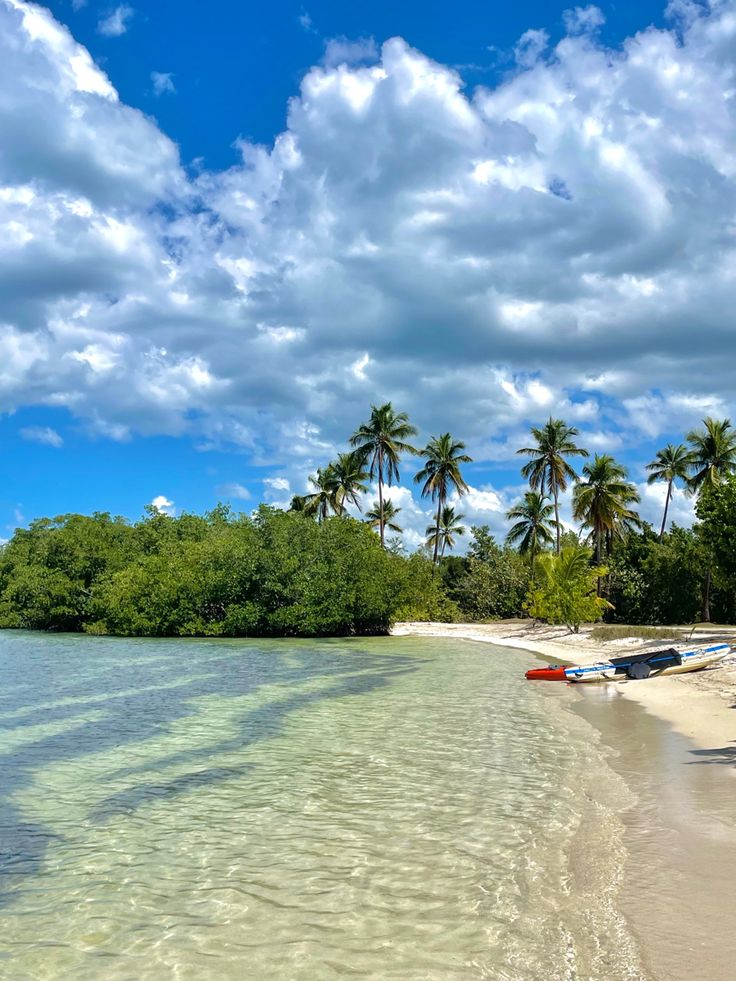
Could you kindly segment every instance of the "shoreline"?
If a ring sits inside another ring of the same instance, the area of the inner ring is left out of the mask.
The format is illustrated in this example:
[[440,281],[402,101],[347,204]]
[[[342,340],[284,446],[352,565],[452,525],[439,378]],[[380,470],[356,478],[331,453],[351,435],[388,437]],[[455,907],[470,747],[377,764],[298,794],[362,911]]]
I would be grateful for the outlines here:
[[[670,724],[674,730],[691,740],[700,750],[710,750],[723,761],[730,757],[736,762],[736,656],[731,655],[720,665],[691,674],[664,676],[643,681],[625,680],[605,683],[608,689],[614,688],[616,695],[635,701],[651,714]],[[561,663],[590,664],[623,653],[651,650],[668,646],[668,642],[661,639],[653,641],[637,637],[633,627],[631,637],[609,641],[591,640],[589,627],[571,635],[564,627],[533,626],[530,621],[513,620],[487,624],[406,622],[395,624],[390,636],[419,636],[463,639],[526,651],[544,659]],[[693,646],[722,639],[736,644],[736,629],[703,627],[689,642]]]

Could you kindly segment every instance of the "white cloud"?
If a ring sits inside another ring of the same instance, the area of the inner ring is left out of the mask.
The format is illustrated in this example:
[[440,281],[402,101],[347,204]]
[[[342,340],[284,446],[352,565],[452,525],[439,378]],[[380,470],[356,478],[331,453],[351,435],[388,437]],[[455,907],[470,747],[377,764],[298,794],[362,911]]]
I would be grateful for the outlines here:
[[575,6],[577,7],[563,11],[563,21],[566,31],[570,34],[580,34],[594,31],[601,27],[605,22],[605,18],[601,10],[597,6],[589,5],[585,7]]
[[676,30],[645,29],[612,52],[591,34],[567,36],[549,52],[541,32],[525,32],[517,69],[496,87],[467,92],[458,74],[394,37],[364,64],[347,57],[311,68],[288,109],[287,125],[270,147],[240,143],[241,162],[225,171],[186,176],[173,143],[143,113],[121,103],[108,77],[47,10],[15,0],[0,0],[0,129],[4,136],[0,168],[0,410],[43,404],[65,409],[95,435],[125,440],[141,434],[189,435],[202,450],[228,448],[281,472],[295,489],[337,449],[368,412],[368,402],[390,399],[429,435],[449,430],[466,441],[477,460],[510,462],[529,429],[551,414],[565,416],[601,445],[617,435],[626,449],[696,424],[705,412],[734,415],[732,358],[736,289],[734,113],[726,94],[736,88],[733,58],[736,25],[732,0],[695,12],[679,3]]
[[40,426],[21,427],[20,434],[23,439],[40,443],[54,447],[59,449],[63,444],[63,439],[59,433],[51,427]]
[[163,495],[158,495],[150,502],[150,506],[152,507],[162,514],[175,517],[176,509],[173,502]]
[[697,19],[704,16],[708,11],[708,0],[700,1],[702,0],[670,0],[665,11],[667,17],[679,23],[686,28],[691,26]]
[[523,68],[530,68],[538,61],[541,55],[548,47],[549,39],[548,33],[542,29],[529,29],[521,35],[514,48],[514,57],[517,64]]
[[352,373],[356,379],[363,381],[367,379],[366,368],[371,364],[371,357],[366,353],[354,361],[350,367]]
[[225,499],[244,500],[250,499],[251,495],[247,488],[238,483],[227,483],[218,486],[216,492],[218,496]]
[[376,62],[379,57],[379,51],[374,38],[360,38],[353,40],[343,37],[337,37],[327,39],[323,59],[323,65],[331,68],[343,64],[353,65],[365,62]]
[[173,74],[169,72],[162,72],[152,71],[150,75],[153,88],[153,94],[158,97],[167,93],[176,94],[176,89],[173,80]]
[[[658,533],[661,526],[667,489],[667,485],[664,481],[653,484],[642,482],[636,485],[641,499],[637,508],[642,518],[650,523]],[[667,529],[674,523],[681,527],[691,527],[695,520],[695,498],[689,495],[681,488],[675,487],[673,491],[673,496],[668,509]]]
[[126,4],[122,4],[112,10],[98,22],[97,31],[102,35],[108,37],[117,37],[122,35],[127,32],[129,22],[132,18],[134,14],[133,8]]
[[274,477],[272,478],[265,478],[263,482],[265,486],[271,490],[276,491],[290,493],[290,482],[286,478],[278,477]]

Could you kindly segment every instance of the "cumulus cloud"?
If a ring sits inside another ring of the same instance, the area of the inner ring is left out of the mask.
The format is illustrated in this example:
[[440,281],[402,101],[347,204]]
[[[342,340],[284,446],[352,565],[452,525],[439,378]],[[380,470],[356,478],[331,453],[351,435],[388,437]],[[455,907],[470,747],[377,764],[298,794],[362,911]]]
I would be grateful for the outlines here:
[[271,490],[282,492],[290,492],[290,483],[286,478],[278,477],[264,478],[264,485]]
[[[667,490],[667,485],[664,481],[653,484],[643,482],[636,485],[640,496],[640,503],[637,507],[642,518],[647,521],[658,531],[661,526]],[[667,529],[674,523],[681,527],[689,527],[695,522],[695,498],[687,494],[683,489],[675,486],[668,510]]]
[[530,68],[538,61],[541,55],[548,47],[549,39],[548,33],[542,29],[529,29],[521,35],[514,48],[514,59],[521,68]]
[[605,18],[601,10],[597,6],[591,5],[584,7],[575,6],[577,7],[563,11],[563,21],[566,31],[570,34],[581,34],[594,31],[601,27],[605,22]]
[[127,32],[129,22],[132,18],[134,14],[133,8],[126,4],[122,4],[112,10],[98,21],[97,32],[106,37],[117,37],[122,35]]
[[51,427],[38,426],[22,427],[20,433],[21,437],[26,440],[36,442],[58,448],[63,447],[63,439],[59,433]]
[[150,75],[153,89],[153,94],[157,97],[168,93],[173,94],[177,92],[173,81],[173,75],[169,72],[162,72],[152,71]]
[[335,451],[367,413],[370,402],[390,399],[430,435],[451,429],[480,461],[511,461],[529,426],[550,414],[563,415],[600,443],[615,433],[626,447],[695,426],[706,412],[734,414],[732,311],[736,305],[736,189],[734,87],[735,3],[669,4],[677,29],[645,29],[613,51],[598,44],[591,6],[573,10],[575,29],[550,51],[543,32],[527,32],[517,46],[517,69],[495,87],[467,92],[459,75],[395,37],[358,60],[345,55],[309,69],[289,106],[286,127],[269,147],[242,142],[236,166],[188,178],[173,143],[143,114],[121,102],[109,78],[47,10],[15,0],[0,0],[0,128],[4,134],[0,154],[0,410],[32,405],[65,409],[93,433],[119,439],[152,434],[191,435],[202,450],[234,448],[283,473],[290,488],[268,488],[280,502]]
[[176,509],[173,501],[169,500],[165,495],[158,495],[150,502],[150,506],[160,513],[169,516],[175,516],[176,512]]

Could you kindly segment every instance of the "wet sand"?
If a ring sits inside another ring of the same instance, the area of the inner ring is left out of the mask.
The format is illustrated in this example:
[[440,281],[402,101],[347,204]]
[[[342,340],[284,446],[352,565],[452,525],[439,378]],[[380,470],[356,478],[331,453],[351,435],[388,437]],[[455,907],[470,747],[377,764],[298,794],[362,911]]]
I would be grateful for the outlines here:
[[733,930],[733,911],[736,906],[736,815],[732,780],[724,776],[733,760],[697,747],[660,719],[641,711],[620,693],[620,686],[576,686],[577,700],[575,711],[602,733],[603,743],[613,749],[608,763],[622,776],[637,802],[622,814],[625,830],[622,843],[627,851],[624,877],[617,901],[644,957],[652,978],[662,981],[719,981],[733,976],[736,959],[736,936]]

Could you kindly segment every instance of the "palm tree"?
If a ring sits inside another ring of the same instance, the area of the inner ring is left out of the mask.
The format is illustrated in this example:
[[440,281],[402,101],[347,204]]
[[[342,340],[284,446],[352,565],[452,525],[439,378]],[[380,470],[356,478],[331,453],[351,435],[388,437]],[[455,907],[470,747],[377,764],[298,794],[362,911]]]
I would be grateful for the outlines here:
[[309,514],[308,499],[307,495],[293,495],[288,509],[289,513]]
[[373,528],[381,526],[397,533],[401,533],[403,530],[396,522],[396,517],[402,508],[396,508],[390,499],[385,499],[381,507],[378,501],[374,501],[371,510],[367,511],[365,517]]
[[517,504],[506,513],[507,520],[519,519],[510,529],[506,538],[507,543],[514,545],[518,543],[520,554],[530,554],[532,573],[534,570],[535,558],[544,547],[553,544],[554,540],[552,529],[557,523],[553,517],[554,507],[543,494],[536,491],[527,491],[522,502]]
[[659,538],[662,541],[666,526],[669,505],[672,498],[674,485],[678,479],[686,484],[691,466],[691,453],[684,444],[675,445],[670,443],[663,449],[657,451],[655,459],[644,468],[650,473],[647,479],[648,484],[653,484],[658,481],[667,481],[667,490],[663,516]]
[[[692,472],[688,482],[689,493],[700,494],[719,484],[723,478],[736,470],[736,434],[729,419],[718,420],[708,417],[703,420],[703,430],[691,430],[685,437],[691,448],[690,468]],[[706,580],[703,592],[702,621],[710,622],[710,608],[709,604],[712,572],[710,559],[706,571]]]
[[425,532],[428,536],[427,545],[433,548],[436,556],[439,547],[439,558],[443,557],[447,547],[453,549],[455,542],[454,535],[464,535],[466,530],[460,523],[464,519],[464,514],[455,514],[454,508],[450,506],[444,506],[436,524],[427,527]]
[[722,478],[736,470],[736,432],[733,428],[730,419],[718,420],[709,417],[703,420],[703,429],[690,431],[685,437],[691,448],[690,467],[692,474],[689,480],[689,488],[693,493],[718,484]]
[[[350,444],[361,451],[364,465],[369,464],[369,479],[378,478],[379,511],[383,512],[383,490],[384,480],[390,487],[395,479],[399,483],[399,458],[402,453],[416,454],[417,450],[406,441],[417,434],[416,428],[410,424],[406,413],[395,413],[390,402],[380,406],[371,405],[371,416],[367,423],[362,424],[350,439]],[[384,545],[384,523],[379,523],[381,544]]]
[[[473,462],[469,455],[460,452],[466,448],[463,442],[453,440],[448,432],[436,438],[432,438],[421,454],[427,459],[425,465],[414,477],[415,483],[424,483],[421,492],[422,497],[430,497],[438,502],[436,524],[437,529],[441,526],[442,511],[445,506],[449,492],[453,487],[460,497],[469,489],[460,472],[460,464]],[[439,544],[440,538],[436,535],[434,548],[433,563],[438,561]]]
[[629,506],[639,501],[639,495],[634,485],[628,481],[626,468],[608,454],[595,455],[591,462],[583,465],[581,478],[573,491],[573,517],[591,531],[595,549],[596,564],[600,566],[604,541],[610,549],[612,538],[624,530],[641,524],[639,515]]
[[316,516],[319,523],[327,518],[331,510],[338,514],[338,506],[336,501],[337,485],[332,465],[330,463],[327,467],[318,469],[315,475],[310,475],[309,480],[315,489],[315,491],[304,496],[303,513],[308,516]]
[[367,492],[368,488],[365,482],[370,477],[365,468],[365,455],[358,451],[337,454],[337,459],[330,464],[331,472],[331,481],[334,486],[334,504],[336,512],[341,515],[345,513],[347,503],[351,503],[361,510],[359,495]]
[[553,498],[556,527],[556,551],[559,556],[561,528],[559,517],[559,492],[566,489],[568,480],[573,481],[577,480],[577,474],[565,458],[572,456],[588,457],[588,451],[577,446],[573,438],[578,435],[578,429],[568,426],[563,420],[550,418],[542,428],[532,427],[531,432],[537,445],[517,450],[517,454],[532,457],[521,469],[522,476],[530,481],[531,488]]

